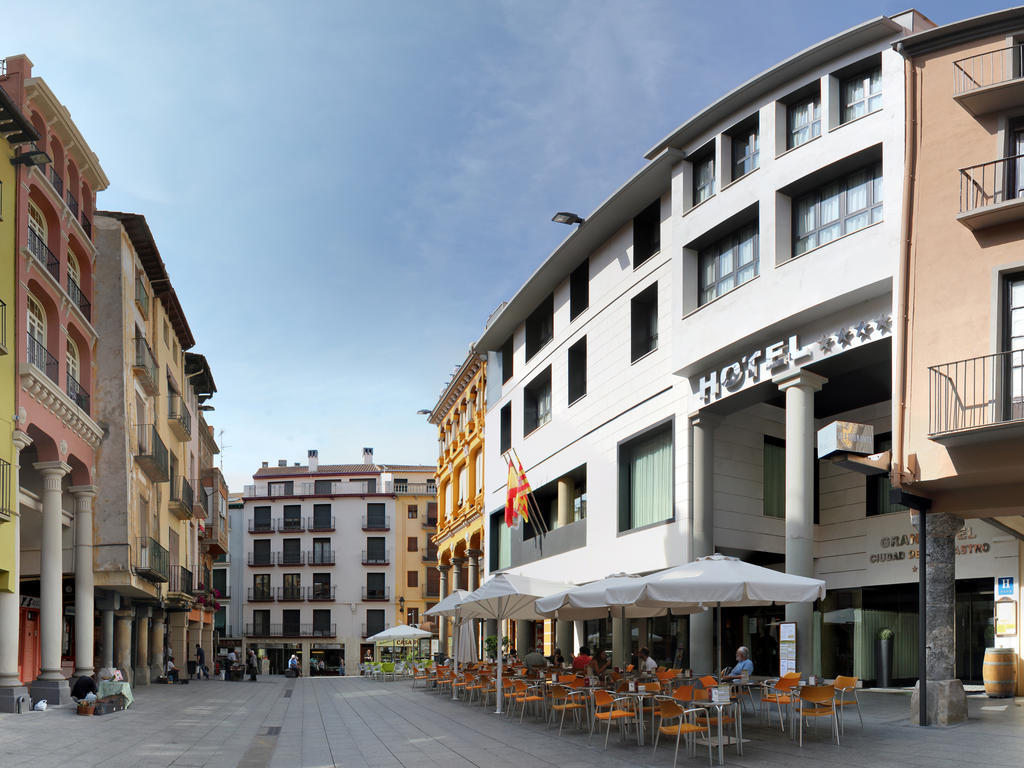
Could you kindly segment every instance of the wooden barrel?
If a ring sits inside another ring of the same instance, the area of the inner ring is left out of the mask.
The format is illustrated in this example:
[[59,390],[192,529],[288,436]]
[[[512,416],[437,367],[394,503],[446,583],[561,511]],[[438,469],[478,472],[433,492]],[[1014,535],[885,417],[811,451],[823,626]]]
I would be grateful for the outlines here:
[[1000,698],[1013,697],[1015,693],[1016,661],[1016,654],[1013,648],[988,648],[985,653],[983,667],[983,677],[986,694],[992,698]]

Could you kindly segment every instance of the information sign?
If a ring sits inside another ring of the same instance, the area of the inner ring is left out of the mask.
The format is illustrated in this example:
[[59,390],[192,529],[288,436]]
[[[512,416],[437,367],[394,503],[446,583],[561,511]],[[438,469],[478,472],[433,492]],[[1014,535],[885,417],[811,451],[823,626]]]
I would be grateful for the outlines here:
[[779,644],[780,676],[797,671],[797,634],[795,622],[781,622],[779,625]]

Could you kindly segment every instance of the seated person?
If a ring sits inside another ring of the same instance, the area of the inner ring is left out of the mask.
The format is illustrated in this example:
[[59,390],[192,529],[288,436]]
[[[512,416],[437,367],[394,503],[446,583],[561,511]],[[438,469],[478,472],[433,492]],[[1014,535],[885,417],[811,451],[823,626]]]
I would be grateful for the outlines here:
[[169,681],[173,683],[179,682],[179,670],[175,665],[173,656],[169,656],[166,665],[166,675]]
[[592,658],[589,653],[589,648],[585,646],[581,646],[579,650],[579,654],[573,658],[572,664],[572,668],[574,671],[581,672],[585,671],[592,660]]
[[564,666],[565,662],[564,657],[560,649],[556,648],[551,660],[552,665],[560,668]]
[[529,652],[523,656],[523,662],[528,668],[533,669],[542,668],[547,666],[547,659],[535,648],[531,648]]
[[730,669],[722,670],[721,680],[725,681],[730,681],[742,678],[744,670],[749,675],[753,673],[753,664],[749,657],[749,649],[745,646],[740,646],[736,652],[736,664]]
[[597,651],[596,656],[594,656],[589,665],[587,671],[589,675],[600,677],[604,676],[612,666],[605,650],[602,649]]
[[297,676],[301,676],[301,671],[299,662],[296,655],[292,654],[288,662],[288,669],[293,671]]
[[649,674],[653,675],[656,671],[658,666],[657,662],[650,656],[649,649],[646,647],[641,647],[638,652],[639,662],[639,671],[645,674]]
[[71,690],[71,697],[76,700],[84,699],[88,693],[98,694],[98,689],[95,675],[89,676],[79,676]]

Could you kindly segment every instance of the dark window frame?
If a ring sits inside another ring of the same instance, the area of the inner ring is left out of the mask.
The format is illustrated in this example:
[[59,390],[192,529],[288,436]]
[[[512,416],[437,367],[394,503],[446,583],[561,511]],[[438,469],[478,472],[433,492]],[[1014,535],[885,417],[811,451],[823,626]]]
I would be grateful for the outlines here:
[[634,270],[661,251],[661,201],[660,197],[633,218],[633,266]]
[[731,181],[735,181],[745,176],[759,168],[760,140],[760,129],[757,114],[751,119],[746,121],[729,132],[731,142],[730,161]]
[[574,320],[589,307],[590,260],[588,256],[570,275],[570,322]]
[[[616,468],[618,488],[617,531],[619,535],[673,522],[676,518],[675,511],[675,480],[674,476],[675,454],[675,433],[674,420],[670,419],[654,425],[620,442],[617,448],[617,464]],[[668,485],[670,515],[665,518],[637,525],[631,497],[633,452],[639,447],[661,437],[663,432],[668,438],[669,463],[670,471]]]
[[[701,250],[698,255],[698,306],[703,306],[759,276],[760,272],[759,245],[760,234],[757,221],[747,224],[733,231]],[[738,256],[741,245],[752,241],[753,256],[750,261],[740,264]],[[723,256],[732,251],[731,268],[727,274],[721,271]],[[708,281],[707,263],[714,259],[715,274],[713,280]],[[752,274],[744,279],[739,281],[739,275],[747,271],[752,265]],[[720,286],[724,286],[731,281],[731,283],[720,290]],[[713,289],[714,295],[707,294]]]
[[525,360],[529,361],[554,338],[554,294],[549,294],[534,310],[525,320]]
[[499,351],[502,371],[502,384],[506,383],[514,376],[514,351],[513,338],[511,335],[502,345]]
[[635,363],[658,348],[658,283],[655,282],[631,298],[630,308],[631,312],[630,339],[631,363]]
[[567,350],[567,379],[568,405],[572,405],[587,394],[587,337],[583,336]]
[[512,405],[510,401],[500,409],[499,417],[500,419],[500,430],[499,443],[500,453],[503,454],[510,450],[512,445]]
[[691,207],[695,207],[715,196],[717,191],[716,174],[716,162],[714,141],[710,146],[698,151],[690,160],[692,171],[691,197],[692,203]]
[[[551,421],[552,415],[552,380],[551,375],[552,369],[549,365],[535,376],[532,380],[523,387],[523,436],[527,436],[535,430]],[[541,412],[541,406],[546,403],[546,411]],[[546,393],[546,399],[542,396]]]

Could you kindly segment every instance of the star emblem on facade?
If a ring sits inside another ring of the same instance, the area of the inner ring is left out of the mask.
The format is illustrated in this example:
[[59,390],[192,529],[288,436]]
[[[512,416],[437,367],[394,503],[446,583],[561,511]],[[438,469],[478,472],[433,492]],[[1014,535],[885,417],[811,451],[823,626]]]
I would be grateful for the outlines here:
[[826,334],[819,339],[818,344],[821,351],[828,354],[835,345],[837,340],[834,334]]
[[853,329],[845,328],[837,332],[840,345],[845,348],[850,346],[852,343],[854,335],[855,335]]
[[890,315],[883,315],[874,321],[876,327],[879,332],[886,333],[891,330],[892,316]]
[[857,324],[854,328],[858,337],[863,341],[867,341],[870,337],[873,329],[873,322],[869,320],[867,321],[863,321]]

